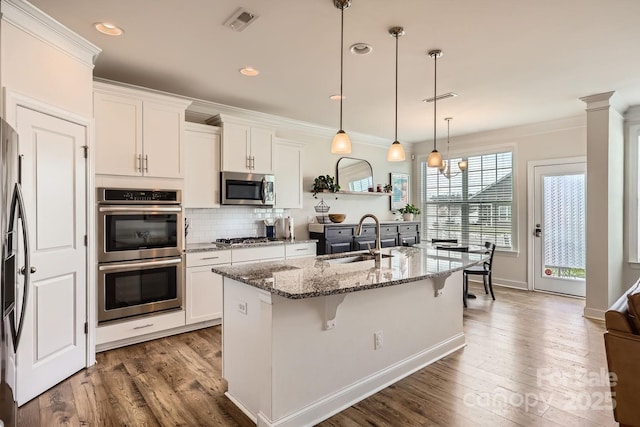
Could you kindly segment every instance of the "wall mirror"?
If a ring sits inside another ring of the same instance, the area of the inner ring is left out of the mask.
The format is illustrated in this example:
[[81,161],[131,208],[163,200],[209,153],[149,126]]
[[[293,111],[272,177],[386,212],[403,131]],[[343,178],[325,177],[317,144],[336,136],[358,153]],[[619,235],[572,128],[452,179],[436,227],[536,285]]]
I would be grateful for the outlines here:
[[336,170],[337,181],[340,186],[341,191],[358,192],[364,192],[373,191],[373,178],[372,167],[368,161],[361,159],[347,157],[343,157],[338,160]]

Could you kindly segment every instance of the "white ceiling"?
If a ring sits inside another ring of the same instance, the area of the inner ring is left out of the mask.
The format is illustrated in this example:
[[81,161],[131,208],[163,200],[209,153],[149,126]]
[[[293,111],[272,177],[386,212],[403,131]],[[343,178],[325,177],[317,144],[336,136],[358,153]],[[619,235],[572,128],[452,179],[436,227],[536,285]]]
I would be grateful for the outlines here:
[[[394,140],[394,78],[395,40],[387,33],[390,26],[404,26],[406,33],[399,41],[399,141],[404,142],[430,141],[433,134],[433,106],[420,101],[433,96],[433,62],[426,51],[439,47],[445,54],[438,61],[438,94],[453,91],[460,96],[438,102],[438,137],[446,136],[445,117],[452,116],[451,136],[583,114],[585,105],[579,97],[615,90],[623,104],[640,104],[640,0],[355,0],[345,12],[344,129]],[[308,122],[338,129],[339,102],[328,99],[331,94],[339,93],[340,13],[331,0],[31,0],[32,4],[103,49],[94,67],[96,76]],[[240,5],[261,16],[241,33],[222,25]],[[123,27],[125,35],[110,38],[95,31],[92,23],[109,20]],[[374,52],[365,56],[353,56],[347,49],[356,41],[372,44]],[[246,78],[237,71],[247,65],[261,70],[258,77]]]

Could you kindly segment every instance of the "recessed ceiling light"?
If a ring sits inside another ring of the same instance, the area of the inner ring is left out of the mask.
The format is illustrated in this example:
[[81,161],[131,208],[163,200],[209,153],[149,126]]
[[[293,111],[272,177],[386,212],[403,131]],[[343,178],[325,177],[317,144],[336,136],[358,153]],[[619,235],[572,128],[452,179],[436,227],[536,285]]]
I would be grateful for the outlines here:
[[240,73],[245,76],[249,76],[251,77],[256,76],[260,73],[259,70],[255,69],[251,67],[244,67],[239,70]]
[[331,100],[335,100],[346,99],[346,96],[338,94],[334,94],[329,97]]
[[[440,100],[453,97],[457,97],[459,95],[458,94],[453,92],[449,92],[449,93],[442,94],[435,97],[436,100]],[[434,99],[433,97],[431,98],[421,100],[426,103],[429,103],[434,101]]]
[[371,53],[373,49],[371,45],[364,43],[355,43],[357,44],[353,44],[350,48],[351,53],[355,55],[365,55]]
[[114,24],[109,22],[100,22],[93,24],[96,30],[104,34],[112,36],[118,36],[122,35],[124,31],[121,28]]

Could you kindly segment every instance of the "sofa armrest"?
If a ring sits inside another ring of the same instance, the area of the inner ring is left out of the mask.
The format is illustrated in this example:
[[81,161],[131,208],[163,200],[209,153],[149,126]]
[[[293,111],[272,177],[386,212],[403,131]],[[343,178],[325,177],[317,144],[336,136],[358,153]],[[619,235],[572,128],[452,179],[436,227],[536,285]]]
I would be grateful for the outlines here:
[[609,331],[604,334],[608,371],[616,376],[612,378],[612,388],[614,403],[614,418],[621,424],[636,426],[640,426],[640,336],[614,331]]

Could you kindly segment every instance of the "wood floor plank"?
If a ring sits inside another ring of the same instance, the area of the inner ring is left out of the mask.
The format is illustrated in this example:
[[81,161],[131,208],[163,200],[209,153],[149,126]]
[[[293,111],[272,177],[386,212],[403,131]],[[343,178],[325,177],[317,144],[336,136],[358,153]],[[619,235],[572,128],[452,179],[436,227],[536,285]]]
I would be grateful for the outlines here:
[[[581,407],[576,399],[594,396],[607,389],[606,385],[588,383],[588,376],[607,368],[603,339],[604,323],[583,318],[584,300],[496,287],[496,301],[485,295],[481,286],[472,283],[471,288],[478,296],[464,312],[464,324],[467,346],[320,423],[322,427],[399,426],[578,426],[583,427],[616,426],[610,408]],[[249,427],[255,425],[224,394],[227,384],[221,377],[221,326],[217,326],[99,353],[96,365],[77,374],[20,408],[18,414],[19,426],[81,425],[88,426],[226,426]]]
[[76,374],[69,379],[72,388],[79,420],[81,426],[100,427],[111,427],[116,425],[111,415],[114,412],[111,406],[109,397],[104,388],[98,368],[95,366]]
[[70,383],[66,381],[59,386],[51,389],[38,397],[40,412],[40,422],[48,426],[52,426],[79,425],[78,415],[75,406],[75,401]]

